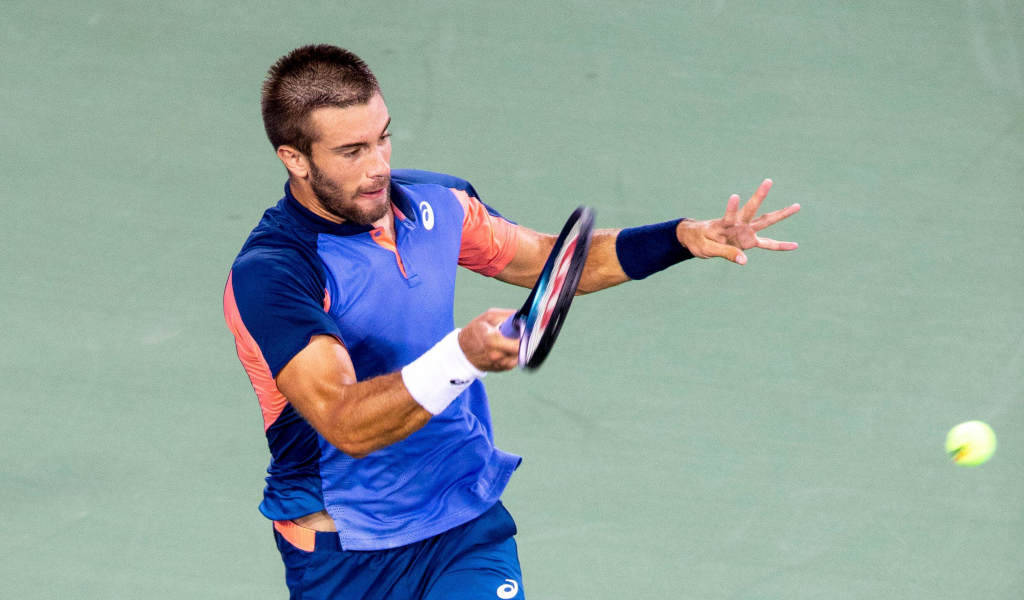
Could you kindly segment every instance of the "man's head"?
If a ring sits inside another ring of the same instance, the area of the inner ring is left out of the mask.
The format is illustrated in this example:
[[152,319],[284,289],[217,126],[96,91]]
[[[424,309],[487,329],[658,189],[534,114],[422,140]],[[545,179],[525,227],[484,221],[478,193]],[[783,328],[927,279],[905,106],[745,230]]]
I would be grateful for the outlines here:
[[299,47],[282,57],[270,68],[262,88],[262,112],[266,133],[275,150],[282,145],[291,146],[309,156],[312,143],[316,138],[316,132],[311,130],[309,116],[315,109],[323,107],[345,108],[352,105],[367,103],[372,96],[380,93],[379,84],[367,65],[356,55],[344,49],[329,45],[323,44]]
[[390,169],[390,135],[387,130],[390,119],[376,79],[365,63],[350,51],[328,45],[299,47],[278,60],[271,68],[263,85],[262,110],[266,132],[279,157],[288,169],[295,197],[312,196],[320,208],[334,218],[364,224],[373,223],[388,214],[390,204],[388,188]]

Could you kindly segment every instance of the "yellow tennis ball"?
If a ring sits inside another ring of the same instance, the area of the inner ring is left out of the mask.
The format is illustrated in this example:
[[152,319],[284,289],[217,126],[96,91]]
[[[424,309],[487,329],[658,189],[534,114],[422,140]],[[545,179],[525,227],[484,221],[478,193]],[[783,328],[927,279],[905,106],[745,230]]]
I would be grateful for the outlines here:
[[997,444],[996,435],[988,424],[980,421],[968,421],[957,425],[950,430],[946,439],[946,450],[955,464],[966,466],[975,466],[987,462],[995,452]]

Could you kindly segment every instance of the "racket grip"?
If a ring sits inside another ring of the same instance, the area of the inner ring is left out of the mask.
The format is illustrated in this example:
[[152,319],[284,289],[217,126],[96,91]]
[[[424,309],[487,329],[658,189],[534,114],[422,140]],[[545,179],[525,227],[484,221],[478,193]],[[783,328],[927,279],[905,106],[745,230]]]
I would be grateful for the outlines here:
[[507,338],[517,338],[521,337],[521,329],[519,321],[519,314],[513,314],[499,326],[499,331]]

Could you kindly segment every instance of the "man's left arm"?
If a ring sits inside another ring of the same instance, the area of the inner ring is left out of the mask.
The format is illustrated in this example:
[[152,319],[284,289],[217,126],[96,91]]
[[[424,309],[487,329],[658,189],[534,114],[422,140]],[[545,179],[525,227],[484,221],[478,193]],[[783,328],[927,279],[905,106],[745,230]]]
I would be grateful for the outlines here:
[[[773,182],[767,178],[746,204],[740,207],[740,197],[734,194],[730,197],[723,217],[705,221],[680,219],[657,224],[625,229],[603,229],[595,231],[578,292],[582,294],[593,292],[636,279],[641,279],[691,257],[705,258],[720,257],[741,265],[748,261],[744,251],[754,248],[777,251],[795,250],[798,246],[795,242],[779,241],[758,235],[760,231],[798,212],[801,208],[798,204],[760,215],[756,215]],[[536,280],[557,237],[521,227],[514,257],[495,277],[499,280],[530,288]]]

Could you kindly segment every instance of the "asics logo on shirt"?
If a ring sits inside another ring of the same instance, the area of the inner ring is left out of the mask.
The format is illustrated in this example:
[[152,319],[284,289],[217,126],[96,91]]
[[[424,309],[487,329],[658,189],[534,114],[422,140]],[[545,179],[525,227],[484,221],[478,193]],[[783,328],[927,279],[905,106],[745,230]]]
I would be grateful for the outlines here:
[[512,579],[505,579],[507,583],[497,588],[496,592],[498,597],[503,600],[508,600],[515,597],[518,593],[518,585],[516,581]]
[[432,208],[428,202],[422,201],[419,205],[420,212],[421,214],[423,227],[428,231],[432,230],[434,226],[434,214]]
[[473,379],[450,379],[450,384],[457,386],[466,385],[472,383]]

